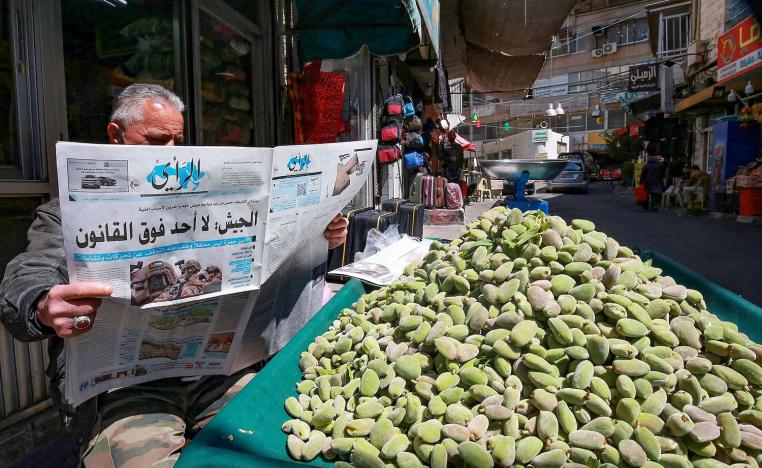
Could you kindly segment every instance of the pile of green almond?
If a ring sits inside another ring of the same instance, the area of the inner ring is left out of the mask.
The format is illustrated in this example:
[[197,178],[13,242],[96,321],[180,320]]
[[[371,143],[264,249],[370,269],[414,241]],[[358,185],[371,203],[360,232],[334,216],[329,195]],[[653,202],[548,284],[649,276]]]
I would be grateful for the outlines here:
[[700,292],[685,287],[585,220],[575,219],[569,224],[559,217],[498,207],[487,211],[449,244],[435,242],[424,259],[412,262],[392,285],[363,295],[350,309],[344,309],[326,333],[317,337],[298,361],[304,377],[284,406],[291,419],[283,424],[289,456],[306,462],[319,456],[336,462],[336,467],[527,467],[758,467],[762,462],[762,350],[734,325],[709,312]]

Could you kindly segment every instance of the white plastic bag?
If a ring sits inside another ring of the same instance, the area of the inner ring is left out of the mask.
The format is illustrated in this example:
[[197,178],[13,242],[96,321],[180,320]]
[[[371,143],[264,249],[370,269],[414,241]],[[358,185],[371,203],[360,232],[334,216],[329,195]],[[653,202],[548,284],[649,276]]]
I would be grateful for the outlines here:
[[372,229],[368,232],[366,244],[364,251],[355,253],[354,261],[357,262],[377,253],[384,248],[389,246],[403,237],[403,236],[398,233],[398,224],[394,224],[387,227],[387,228],[383,233],[376,229]]

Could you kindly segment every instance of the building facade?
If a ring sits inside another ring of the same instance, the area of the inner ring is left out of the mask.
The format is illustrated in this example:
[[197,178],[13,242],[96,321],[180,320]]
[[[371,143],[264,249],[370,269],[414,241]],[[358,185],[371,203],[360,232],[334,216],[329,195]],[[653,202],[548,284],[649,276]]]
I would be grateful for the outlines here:
[[[655,64],[671,58],[675,61],[683,60],[688,50],[691,34],[691,3],[683,0],[658,2],[659,8],[654,10],[653,1],[585,0],[577,4],[554,39],[544,65],[526,99],[518,101],[503,101],[484,94],[470,94],[464,101],[464,113],[473,120],[469,132],[475,142],[497,141],[500,148],[500,138],[516,133],[545,127],[569,136],[569,150],[605,150],[605,137],[609,132],[624,127],[634,119],[628,114],[629,102],[647,96],[648,92],[628,92],[629,70],[632,65]],[[682,79],[681,67],[673,67],[674,79],[679,83]],[[556,115],[546,115],[551,104]],[[560,104],[563,113],[556,112]],[[495,145],[489,145],[492,154]]]

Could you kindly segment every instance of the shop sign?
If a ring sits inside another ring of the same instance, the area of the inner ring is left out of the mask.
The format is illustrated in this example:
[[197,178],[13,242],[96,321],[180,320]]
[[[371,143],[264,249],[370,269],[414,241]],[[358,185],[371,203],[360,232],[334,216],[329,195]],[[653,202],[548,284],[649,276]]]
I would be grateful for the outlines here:
[[629,67],[628,91],[632,92],[655,91],[659,89],[659,76],[658,72],[659,66],[656,64],[649,64],[647,65],[637,65]]
[[417,4],[421,15],[426,25],[434,48],[439,58],[440,54],[440,4],[439,0],[417,0]]
[[722,83],[731,79],[762,64],[762,41],[760,37],[760,23],[752,15],[718,38],[718,82]]
[[543,79],[536,80],[533,86],[532,92],[533,98],[549,97],[567,95],[568,93],[568,75],[559,75],[559,76]]
[[641,92],[626,92],[622,91],[618,92],[609,91],[607,92],[605,91],[600,94],[600,101],[605,104],[614,103],[619,103],[623,104],[638,100],[649,95],[651,93],[645,91]]
[[538,130],[532,130],[532,143],[548,142],[549,131],[546,129],[542,129]]

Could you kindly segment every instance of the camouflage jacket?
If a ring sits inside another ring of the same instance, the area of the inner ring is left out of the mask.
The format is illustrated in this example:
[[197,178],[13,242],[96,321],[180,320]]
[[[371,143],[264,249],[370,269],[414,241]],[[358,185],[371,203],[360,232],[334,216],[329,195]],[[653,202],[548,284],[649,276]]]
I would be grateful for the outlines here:
[[23,341],[35,341],[49,338],[48,350],[50,361],[46,374],[53,382],[53,398],[59,402],[63,383],[64,360],[63,353],[63,340],[55,335],[53,329],[42,324],[37,320],[36,305],[39,298],[57,284],[64,284],[68,282],[68,276],[65,258],[59,202],[56,198],[37,208],[34,220],[27,234],[29,243],[27,249],[8,263],[0,289],[0,316],[5,326],[16,339]]

